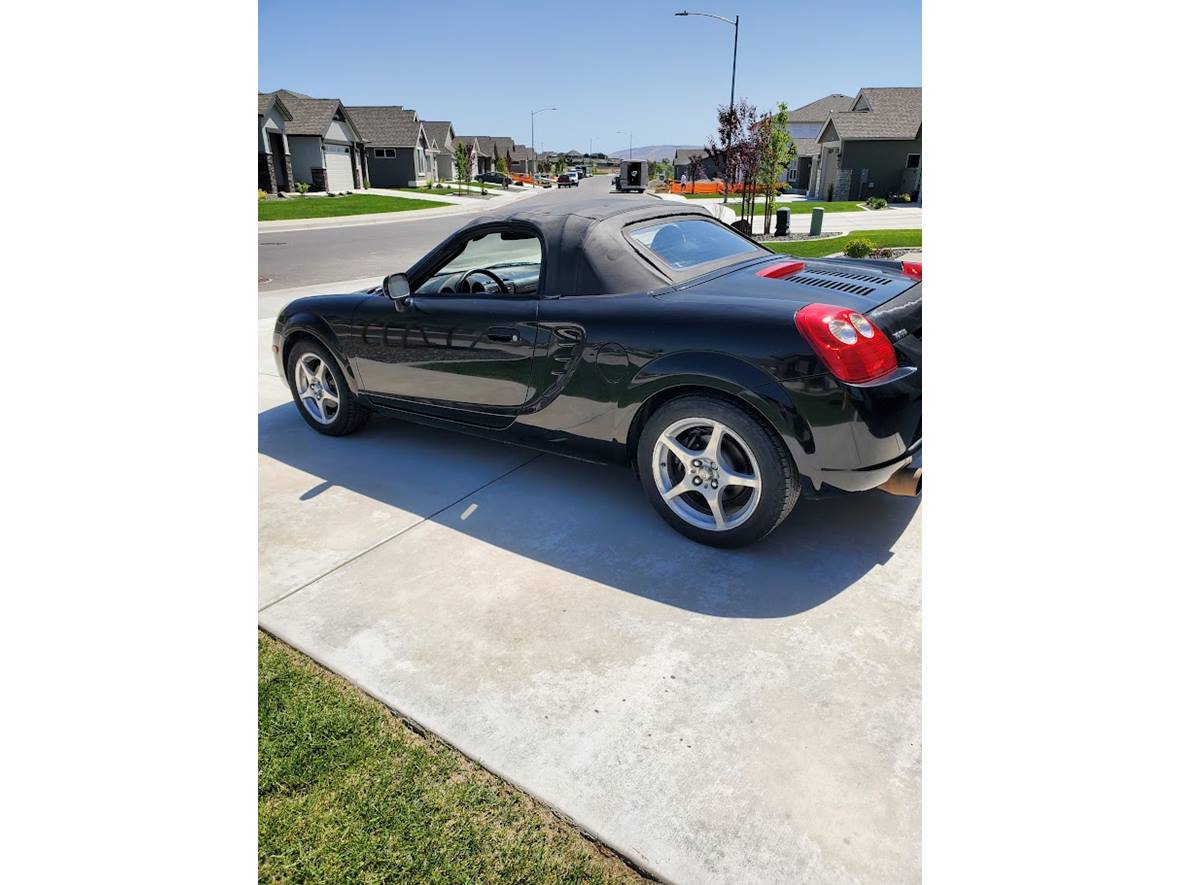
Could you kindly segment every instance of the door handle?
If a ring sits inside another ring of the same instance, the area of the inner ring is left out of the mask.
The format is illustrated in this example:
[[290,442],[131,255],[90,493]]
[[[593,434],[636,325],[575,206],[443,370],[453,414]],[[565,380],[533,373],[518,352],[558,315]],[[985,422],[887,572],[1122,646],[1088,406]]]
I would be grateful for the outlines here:
[[516,328],[494,327],[487,330],[486,336],[490,341],[502,343],[517,343],[521,340]]

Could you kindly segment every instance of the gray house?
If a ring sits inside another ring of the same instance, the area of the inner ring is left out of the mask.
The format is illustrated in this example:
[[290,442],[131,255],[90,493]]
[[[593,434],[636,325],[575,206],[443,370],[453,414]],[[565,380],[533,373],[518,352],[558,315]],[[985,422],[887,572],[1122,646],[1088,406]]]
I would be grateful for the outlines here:
[[422,124],[426,132],[427,137],[435,152],[435,163],[436,173],[434,177],[436,181],[447,181],[454,180],[455,175],[454,152],[455,133],[451,121],[423,121]]
[[348,109],[364,142],[370,187],[411,187],[424,186],[428,180],[438,177],[432,162],[432,152],[424,128],[415,111],[398,106],[357,106]]
[[286,124],[292,120],[291,112],[275,93],[260,93],[258,97],[259,133],[259,189],[271,194],[293,191],[293,175],[290,149],[286,137]]
[[494,150],[491,137],[486,136],[464,135],[456,135],[454,139],[464,145],[468,151],[470,160],[469,167],[472,178],[484,172],[494,171]]
[[512,144],[509,156],[509,168],[512,173],[528,174],[535,170],[536,158],[535,152],[526,146],[518,144]]
[[[308,182],[315,191],[342,192],[361,188],[364,178],[362,142],[346,109],[338,99],[318,99],[286,90],[278,90],[273,94],[290,114],[292,119],[284,121],[284,133],[291,159],[291,174],[296,182]],[[264,99],[260,94],[260,107]]]
[[674,178],[678,183],[682,175],[688,176],[689,181],[693,180],[691,166],[694,159],[699,160],[699,167],[696,180],[701,181],[722,177],[722,172],[718,164],[708,156],[707,151],[703,148],[677,149],[673,158]]
[[856,100],[852,97],[840,94],[832,94],[803,106],[789,111],[788,118],[788,129],[796,146],[797,153],[780,180],[792,188],[806,190],[809,184],[813,166],[819,154],[818,134],[832,114],[849,111]]
[[906,193],[917,200],[921,187],[921,87],[900,88],[862,88],[848,111],[833,113],[823,125],[817,137],[819,149],[818,162],[813,163],[808,188],[808,197],[826,200],[863,200],[869,197]]

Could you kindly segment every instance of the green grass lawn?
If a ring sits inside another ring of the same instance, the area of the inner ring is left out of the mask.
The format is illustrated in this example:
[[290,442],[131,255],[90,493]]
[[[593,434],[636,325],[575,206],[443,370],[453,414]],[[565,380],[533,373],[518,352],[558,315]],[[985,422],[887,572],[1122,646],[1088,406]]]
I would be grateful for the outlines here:
[[841,252],[850,240],[856,238],[869,239],[876,247],[920,247],[922,243],[922,229],[898,229],[896,230],[873,230],[857,231],[846,235],[807,241],[793,241],[766,243],[764,245],[773,251],[803,257],[818,257]]
[[259,202],[259,221],[283,220],[394,212],[442,207],[450,204],[435,201],[376,195],[355,194],[335,197],[293,197]]
[[529,796],[513,788],[437,740],[417,734],[376,701],[282,643],[259,632],[258,882],[373,883],[614,883],[643,881],[620,861],[605,854]]

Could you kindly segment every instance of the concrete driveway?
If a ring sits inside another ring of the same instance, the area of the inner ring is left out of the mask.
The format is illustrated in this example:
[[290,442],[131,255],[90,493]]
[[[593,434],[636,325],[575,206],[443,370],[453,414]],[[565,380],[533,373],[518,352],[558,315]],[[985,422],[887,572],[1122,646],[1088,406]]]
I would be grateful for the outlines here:
[[304,425],[269,357],[270,320],[259,321],[260,624],[548,804],[645,869],[672,883],[903,883],[920,881],[920,506],[878,493],[800,505],[770,539],[744,551],[719,551],[688,542],[657,518],[629,471],[589,465],[382,418],[344,440],[319,436]]

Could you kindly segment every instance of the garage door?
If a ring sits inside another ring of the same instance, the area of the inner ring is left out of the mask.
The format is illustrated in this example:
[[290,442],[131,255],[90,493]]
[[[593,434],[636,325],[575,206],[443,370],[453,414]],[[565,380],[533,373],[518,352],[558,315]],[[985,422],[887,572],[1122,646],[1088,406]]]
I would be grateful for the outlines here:
[[353,190],[354,186],[351,157],[346,146],[338,145],[324,144],[328,191],[335,192]]

